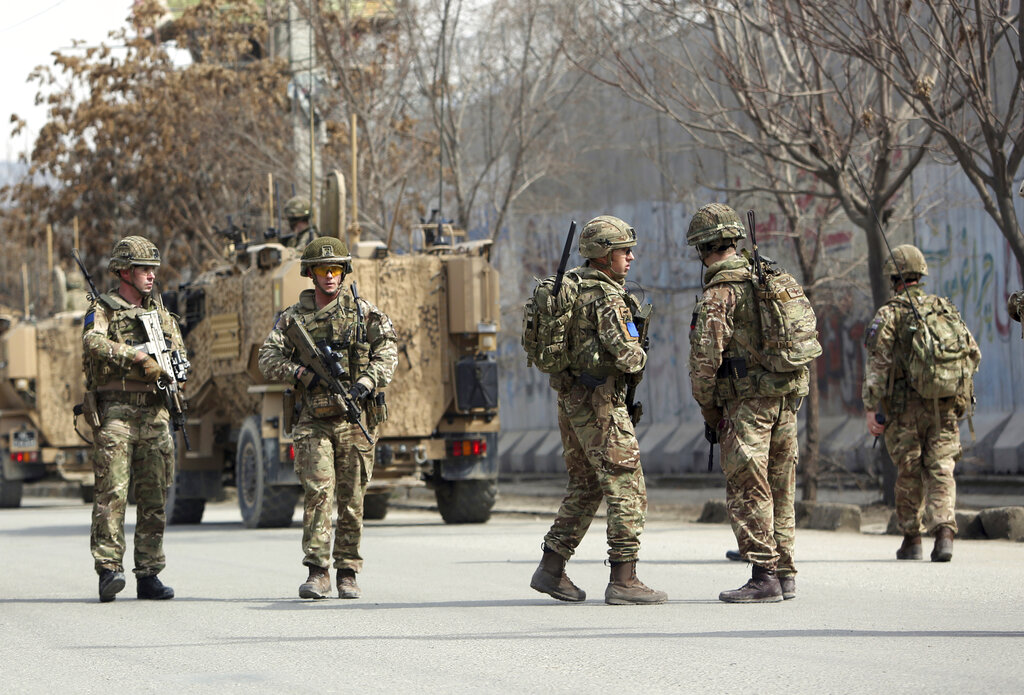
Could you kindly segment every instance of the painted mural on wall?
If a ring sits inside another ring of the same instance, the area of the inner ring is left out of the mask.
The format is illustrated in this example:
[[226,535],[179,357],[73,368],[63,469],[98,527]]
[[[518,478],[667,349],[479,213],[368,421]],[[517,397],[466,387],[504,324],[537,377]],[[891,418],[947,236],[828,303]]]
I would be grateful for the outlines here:
[[[543,374],[527,367],[519,339],[523,305],[536,279],[555,273],[570,218],[575,217],[580,225],[597,214],[613,214],[630,222],[637,229],[638,245],[629,279],[640,284],[655,307],[649,367],[638,394],[645,405],[645,423],[666,424],[700,420],[700,414],[692,400],[687,373],[689,321],[699,292],[702,268],[693,250],[685,245],[685,229],[692,211],[682,204],[661,205],[651,202],[590,211],[570,211],[557,220],[543,215],[520,217],[513,222],[517,232],[502,237],[498,260],[503,280],[503,323],[500,349],[503,427],[510,429],[556,428],[555,398]],[[933,167],[914,180],[918,192],[928,186],[940,191],[949,205],[933,208],[913,223],[914,242],[924,251],[930,267],[927,289],[951,298],[957,304],[982,348],[983,362],[977,381],[978,413],[1024,409],[1024,396],[1018,386],[1024,382],[1024,346],[1005,312],[1007,296],[1024,286],[1024,279],[999,231],[972,198],[969,185],[950,177],[949,168]],[[863,337],[874,311],[864,280],[831,289],[817,314],[824,353],[818,362],[822,417],[859,416],[863,411],[860,396],[864,365]],[[822,235],[829,255],[849,260],[863,257],[863,244],[849,222],[838,221]],[[784,241],[763,233],[761,223],[758,227],[762,250],[779,258],[790,272],[798,271],[784,248]],[[766,232],[775,224],[767,211],[760,216]],[[574,249],[569,266],[580,264]]]

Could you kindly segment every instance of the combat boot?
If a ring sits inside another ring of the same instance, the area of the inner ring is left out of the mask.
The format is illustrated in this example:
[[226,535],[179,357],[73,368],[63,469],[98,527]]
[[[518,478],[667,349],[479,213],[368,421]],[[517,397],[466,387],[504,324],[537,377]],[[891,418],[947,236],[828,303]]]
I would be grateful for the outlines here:
[[100,572],[98,589],[100,602],[110,602],[115,600],[117,593],[124,589],[126,582],[124,572],[105,569]]
[[779,581],[782,592],[783,599],[786,600],[794,599],[796,595],[795,575],[785,575],[783,576],[779,576]]
[[360,598],[361,592],[356,581],[356,574],[354,570],[347,568],[342,568],[337,571],[337,579],[338,597],[341,599],[353,599]]
[[572,602],[580,602],[585,600],[586,596],[585,592],[574,584],[565,573],[564,569],[567,561],[562,556],[542,545],[543,554],[540,562],[532,577],[530,585],[536,591],[547,594],[558,600]]
[[953,551],[953,543],[954,533],[952,529],[947,526],[940,526],[935,533],[935,543],[931,555],[932,562],[947,562],[952,559]]
[[922,543],[920,535],[909,535],[904,535],[903,543],[897,551],[896,556],[898,560],[922,560]]
[[638,579],[635,571],[636,561],[611,563],[610,580],[605,593],[605,603],[613,605],[650,605],[664,603],[667,599],[667,593],[649,588]]
[[172,588],[163,584],[155,574],[151,576],[141,577],[137,577],[137,598],[148,600],[165,600],[174,598],[174,592]]
[[746,584],[738,589],[721,592],[719,598],[722,602],[739,603],[779,602],[784,600],[782,588],[778,577],[774,571],[755,564],[752,571],[752,577]]
[[305,583],[301,584],[299,588],[299,596],[303,598],[318,599],[327,598],[330,590],[330,582],[328,569],[316,566],[309,566],[309,575]]

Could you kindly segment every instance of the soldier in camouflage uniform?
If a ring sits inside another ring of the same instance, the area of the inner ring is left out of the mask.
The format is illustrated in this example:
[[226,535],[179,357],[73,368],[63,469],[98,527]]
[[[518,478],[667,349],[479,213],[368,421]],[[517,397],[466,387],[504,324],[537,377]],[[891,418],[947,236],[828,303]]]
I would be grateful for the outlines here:
[[[1016,321],[1024,323],[1024,290],[1013,293],[1009,296],[1007,302],[1007,308],[1010,318]],[[1024,325],[1022,325],[1022,338],[1024,338]]]
[[337,503],[337,518],[333,552],[339,598],[358,598],[361,594],[355,577],[364,562],[358,551],[362,532],[364,491],[372,474],[374,443],[364,436],[339,396],[328,390],[313,371],[295,361],[295,349],[284,332],[294,321],[302,324],[315,342],[325,341],[341,359],[342,379],[357,410],[366,412],[366,427],[373,439],[378,425],[384,420],[384,405],[377,404],[376,389],[383,389],[391,380],[397,364],[397,341],[390,319],[371,303],[343,291],[343,279],[351,270],[351,258],[344,242],[334,237],[321,237],[307,244],[301,258],[302,275],[310,277],[315,288],[301,292],[299,302],[284,311],[259,351],[259,369],[268,380],[293,385],[301,402],[300,414],[293,431],[296,471],[304,489],[303,538],[304,565],[309,567],[308,579],[299,587],[300,598],[326,598],[330,591],[331,530],[332,504]]
[[636,567],[647,505],[646,489],[634,427],[626,410],[626,374],[641,374],[648,360],[633,322],[633,312],[639,308],[622,287],[634,256],[635,230],[617,217],[599,216],[586,224],[579,240],[579,252],[586,260],[583,266],[568,272],[577,275],[580,288],[569,327],[570,369],[551,377],[551,384],[558,392],[558,420],[569,479],[566,494],[542,545],[543,555],[530,587],[564,601],[584,601],[586,595],[566,575],[564,569],[588,529],[602,499],[606,500],[608,553],[611,570],[604,601],[609,604],[655,604],[667,601],[667,593],[650,589],[637,578]]
[[741,603],[774,602],[795,598],[794,532],[795,471],[798,458],[797,413],[808,388],[808,369],[776,374],[760,366],[746,346],[760,345],[760,324],[751,263],[736,251],[736,242],[746,235],[737,213],[727,205],[714,203],[700,207],[688,226],[687,243],[696,247],[704,267],[704,292],[696,308],[690,336],[689,372],[693,396],[701,408],[709,441],[720,444],[721,465],[725,475],[728,513],[742,557],[753,564],[751,579],[741,588],[720,593],[720,601]]
[[[930,559],[942,562],[950,560],[956,531],[954,466],[962,453],[958,423],[970,405],[968,394],[940,399],[923,399],[908,385],[903,355],[908,354],[910,342],[907,326],[914,316],[906,298],[910,298],[922,309],[936,298],[924,292],[920,278],[927,274],[927,263],[919,249],[909,244],[895,247],[882,272],[890,277],[895,297],[878,309],[865,338],[868,355],[862,391],[868,429],[876,437],[884,434],[886,447],[897,469],[895,488],[896,512],[905,539],[897,552],[898,560],[922,559],[921,534],[922,512],[927,531],[936,537]],[[974,339],[970,335],[970,349],[977,365],[982,356]]]
[[289,226],[289,233],[283,236],[281,240],[285,245],[296,248],[304,247],[319,236],[318,229],[310,224],[311,216],[311,205],[309,199],[299,196],[294,196],[287,201],[284,207],[284,214]]
[[95,483],[91,536],[91,549],[99,579],[100,602],[112,602],[125,585],[122,562],[125,550],[124,523],[129,481],[133,481],[137,511],[134,552],[138,599],[170,599],[175,595],[171,587],[163,585],[157,576],[166,566],[162,545],[166,521],[165,510],[166,493],[173,478],[174,448],[169,429],[169,411],[157,384],[173,378],[162,370],[154,357],[133,346],[147,343],[147,335],[139,316],[145,312],[156,312],[166,340],[173,350],[185,350],[176,319],[151,295],[156,272],[161,263],[158,249],[149,241],[139,236],[129,236],[116,243],[107,268],[120,280],[118,289],[95,298],[85,316],[83,339],[87,390],[95,395],[99,427],[94,429],[93,460]]

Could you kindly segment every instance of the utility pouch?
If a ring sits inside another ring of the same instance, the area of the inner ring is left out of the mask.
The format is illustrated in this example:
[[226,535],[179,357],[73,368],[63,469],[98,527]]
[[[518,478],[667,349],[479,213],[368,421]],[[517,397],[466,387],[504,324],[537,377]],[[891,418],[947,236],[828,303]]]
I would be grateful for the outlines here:
[[373,429],[384,423],[388,417],[388,412],[384,392],[377,392],[367,399],[365,406],[366,420],[369,429]]
[[282,408],[283,406],[282,421],[282,432],[285,434],[290,434],[294,425],[295,415],[295,392],[291,389],[286,389],[283,395]]
[[82,412],[88,425],[95,430],[99,429],[101,425],[98,403],[95,391],[85,391],[82,407]]

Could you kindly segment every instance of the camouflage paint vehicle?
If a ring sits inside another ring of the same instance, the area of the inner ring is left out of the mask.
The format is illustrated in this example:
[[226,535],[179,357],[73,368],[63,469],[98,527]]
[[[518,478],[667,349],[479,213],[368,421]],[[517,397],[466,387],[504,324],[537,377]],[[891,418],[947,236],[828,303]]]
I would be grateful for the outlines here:
[[[497,270],[489,263],[490,242],[463,241],[459,230],[432,225],[409,232],[411,253],[392,253],[382,241],[349,241],[358,292],[392,318],[399,341],[399,365],[386,393],[389,418],[381,428],[375,454],[373,478],[367,491],[365,519],[384,518],[391,493],[398,488],[425,485],[433,488],[442,517],[448,523],[478,523],[488,520],[496,496],[498,411],[496,350],[499,311]],[[282,431],[286,386],[264,382],[257,366],[257,352],[281,311],[297,301],[299,292],[310,287],[309,279],[300,276],[300,250],[273,241],[235,244],[228,263],[164,295],[166,305],[179,316],[193,369],[187,387],[192,452],[179,445],[176,478],[168,500],[169,523],[200,523],[206,501],[220,497],[225,486],[235,486],[244,523],[249,527],[288,526],[300,493],[290,433]],[[346,227],[339,213],[345,206],[336,199],[321,206],[322,234],[336,235]],[[328,176],[328,202],[344,188],[339,173]]]
[[[37,320],[19,320],[10,315],[0,316],[0,507],[18,507],[21,503],[24,483],[48,479],[59,479],[81,483],[83,501],[91,500],[93,479],[88,444],[75,430],[73,405],[82,401],[85,386],[81,363],[81,339],[83,311],[59,313],[49,318]],[[88,430],[83,420],[79,420],[80,426]]]

